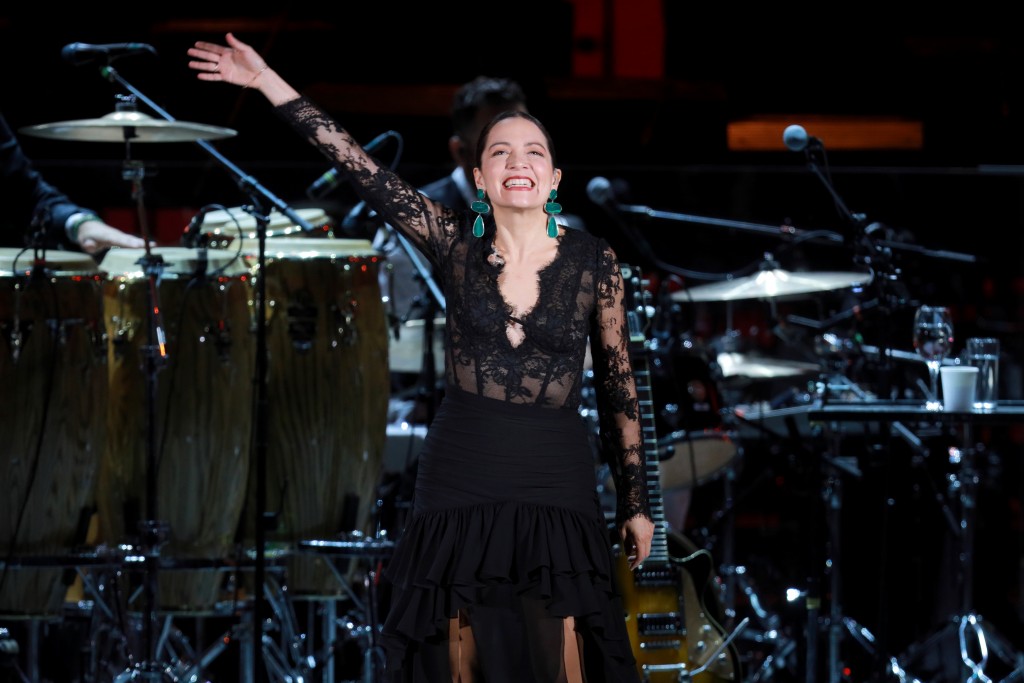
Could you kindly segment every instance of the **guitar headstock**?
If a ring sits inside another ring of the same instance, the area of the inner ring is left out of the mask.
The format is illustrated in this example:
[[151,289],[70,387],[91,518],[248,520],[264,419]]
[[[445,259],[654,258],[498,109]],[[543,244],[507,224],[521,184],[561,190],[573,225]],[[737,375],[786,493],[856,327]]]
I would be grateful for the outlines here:
[[647,289],[648,281],[644,279],[641,270],[636,266],[629,264],[620,264],[620,270],[623,278],[625,289],[624,295],[630,340],[635,349],[646,348],[647,337],[651,322],[650,301],[650,295]]

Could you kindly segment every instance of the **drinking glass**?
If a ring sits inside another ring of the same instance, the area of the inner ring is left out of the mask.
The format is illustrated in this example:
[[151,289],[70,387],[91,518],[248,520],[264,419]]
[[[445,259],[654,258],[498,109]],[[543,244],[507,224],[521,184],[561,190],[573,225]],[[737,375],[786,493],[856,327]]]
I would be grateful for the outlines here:
[[942,410],[942,404],[938,396],[938,383],[939,369],[943,361],[951,351],[954,340],[953,327],[950,313],[948,308],[940,306],[922,305],[915,312],[913,327],[913,345],[916,352],[926,363],[929,371],[931,392],[925,404],[925,409],[936,411]]

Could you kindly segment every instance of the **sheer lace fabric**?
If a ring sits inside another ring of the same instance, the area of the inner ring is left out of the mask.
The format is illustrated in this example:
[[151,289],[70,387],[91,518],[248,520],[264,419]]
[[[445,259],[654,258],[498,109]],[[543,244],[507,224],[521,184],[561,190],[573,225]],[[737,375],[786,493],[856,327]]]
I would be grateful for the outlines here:
[[[521,634],[524,649],[537,655],[545,672],[563,669],[562,675],[534,677],[545,681],[564,680],[565,654],[572,647],[562,629],[573,622],[584,652],[600,664],[586,666],[588,680],[635,680],[635,669],[614,584],[607,525],[596,503],[594,472],[585,430],[578,419],[588,339],[590,343],[605,452],[616,473],[617,521],[649,515],[639,408],[630,362],[624,286],[615,253],[604,240],[578,230],[560,230],[553,259],[537,273],[537,301],[526,310],[513,310],[501,293],[502,260],[495,257],[493,216],[487,216],[483,238],[472,236],[473,212],[459,214],[430,200],[362,152],[350,135],[306,98],[279,106],[277,112],[347,174],[359,196],[429,259],[447,299],[445,334],[446,412],[432,423],[420,462],[414,510],[388,571],[400,585],[385,631],[402,635],[420,670],[460,666],[449,619],[468,614],[474,648],[494,666],[497,648],[485,640],[509,638],[508,623],[530,624]],[[489,609],[504,615],[490,628]]]
[[[605,441],[621,478],[617,514],[619,521],[637,515],[648,515],[638,403],[629,362],[629,342],[622,280],[614,252],[605,241],[575,230],[561,232],[557,257],[539,272],[539,301],[526,315],[515,319],[498,286],[501,264],[493,258],[494,217],[488,216],[484,238],[471,237],[465,216],[458,216],[448,208],[431,201],[387,169],[372,163],[372,171],[364,167],[366,157],[350,135],[306,97],[278,106],[278,113],[348,174],[361,198],[422,251],[441,274],[448,307],[446,326],[446,382],[467,391],[499,400],[578,410],[587,337],[593,339],[594,374]],[[507,333],[508,325],[522,324],[522,343],[513,346]]]

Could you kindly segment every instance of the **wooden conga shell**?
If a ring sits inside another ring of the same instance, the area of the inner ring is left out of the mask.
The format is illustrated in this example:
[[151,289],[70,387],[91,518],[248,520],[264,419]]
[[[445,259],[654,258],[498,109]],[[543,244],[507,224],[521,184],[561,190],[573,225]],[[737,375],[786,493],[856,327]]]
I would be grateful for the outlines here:
[[109,344],[108,440],[101,462],[98,492],[100,535],[106,545],[147,543],[139,528],[140,521],[157,521],[167,526],[167,541],[159,550],[167,566],[158,575],[158,608],[165,611],[206,612],[220,599],[223,575],[215,565],[235,555],[238,526],[244,505],[250,466],[255,339],[251,331],[251,282],[243,264],[232,263],[230,253],[210,250],[205,278],[192,276],[199,260],[195,249],[154,248],[165,263],[157,294],[167,351],[155,375],[152,427],[155,431],[156,520],[150,520],[147,486],[149,471],[149,388],[146,349],[152,347],[148,297],[149,281],[136,262],[144,250],[112,250],[100,265],[105,274],[104,308]]
[[0,534],[10,566],[0,572],[0,615],[59,615],[66,587],[61,579],[72,551],[84,542],[85,527],[94,504],[94,490],[101,449],[105,441],[107,380],[106,355],[102,309],[102,280],[94,261],[86,254],[50,250],[43,255],[44,270],[29,278],[34,254],[17,249],[0,249],[0,445]]
[[[367,241],[309,238],[277,238],[267,241],[265,269],[268,364],[267,372],[266,473],[266,510],[273,515],[277,526],[266,530],[266,542],[294,551],[303,540],[334,537],[350,531],[369,532],[385,443],[389,389],[387,322],[377,276],[382,259]],[[337,596],[346,593],[322,557],[297,553],[287,563],[287,584],[291,595]],[[247,241],[241,248],[258,279],[257,244]],[[246,515],[247,540],[255,540],[253,515]]]

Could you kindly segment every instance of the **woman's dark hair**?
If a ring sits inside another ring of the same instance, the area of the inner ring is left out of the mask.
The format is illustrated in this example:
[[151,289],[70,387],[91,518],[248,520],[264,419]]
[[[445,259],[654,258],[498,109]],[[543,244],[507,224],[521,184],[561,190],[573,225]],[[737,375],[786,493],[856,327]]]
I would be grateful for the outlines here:
[[477,168],[481,167],[484,144],[494,126],[501,121],[511,118],[521,118],[529,121],[535,124],[543,134],[550,156],[551,163],[553,168],[557,168],[556,157],[553,142],[550,134],[544,125],[534,116],[526,112],[518,110],[506,110],[497,114],[482,130],[476,144],[476,151],[475,158]]

